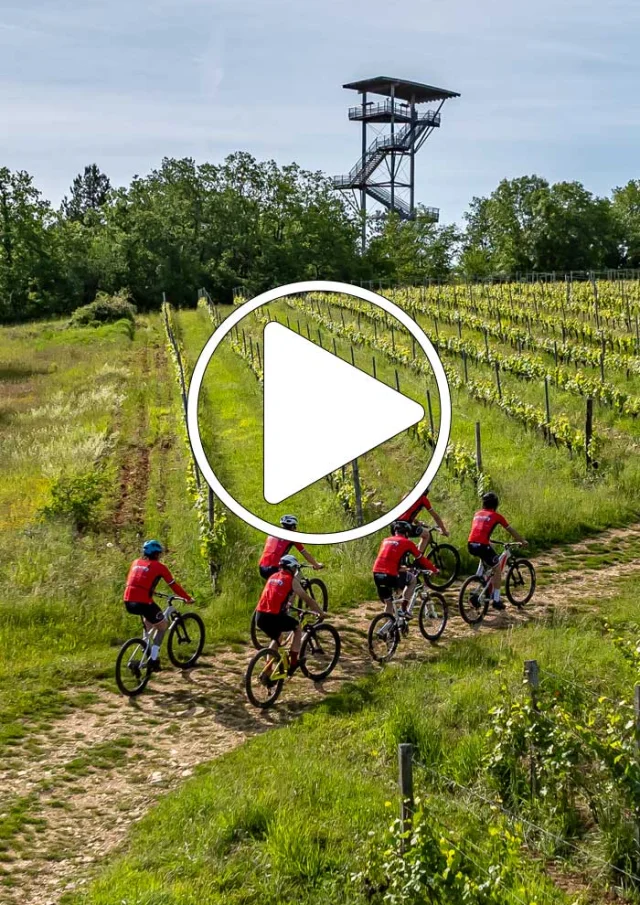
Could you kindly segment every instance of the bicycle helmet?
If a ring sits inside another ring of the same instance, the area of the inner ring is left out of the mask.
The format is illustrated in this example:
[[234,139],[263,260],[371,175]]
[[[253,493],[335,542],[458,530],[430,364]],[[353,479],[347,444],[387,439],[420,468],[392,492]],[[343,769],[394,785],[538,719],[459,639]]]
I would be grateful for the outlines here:
[[144,556],[148,556],[156,554],[160,554],[163,552],[163,548],[161,544],[156,540],[149,540],[144,543],[142,550]]
[[482,500],[483,507],[487,509],[496,510],[499,504],[499,497],[493,492],[491,491],[483,495]]
[[290,530],[296,530],[298,525],[298,520],[296,516],[292,515],[284,515],[280,520],[280,525],[284,528]]
[[402,535],[408,537],[411,531],[411,526],[409,522],[400,520],[396,521],[392,524],[392,533],[395,535]]
[[281,569],[285,569],[289,571],[296,571],[299,566],[299,563],[295,556],[288,554],[279,559],[279,566]]

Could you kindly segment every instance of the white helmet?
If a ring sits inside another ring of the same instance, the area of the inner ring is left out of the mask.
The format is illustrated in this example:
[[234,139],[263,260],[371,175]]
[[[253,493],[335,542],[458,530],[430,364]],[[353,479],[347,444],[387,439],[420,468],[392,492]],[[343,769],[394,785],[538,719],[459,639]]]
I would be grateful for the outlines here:
[[296,571],[299,566],[299,563],[295,556],[288,554],[280,559],[279,563],[279,567],[283,569],[287,569],[289,571]]
[[298,525],[298,520],[296,516],[292,515],[284,515],[280,520],[280,525],[284,528],[290,530],[296,530]]

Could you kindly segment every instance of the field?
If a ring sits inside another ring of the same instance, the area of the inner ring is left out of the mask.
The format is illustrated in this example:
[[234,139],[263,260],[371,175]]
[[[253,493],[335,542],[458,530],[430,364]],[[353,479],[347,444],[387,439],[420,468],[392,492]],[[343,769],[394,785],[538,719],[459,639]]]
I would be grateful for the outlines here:
[[[633,696],[639,673],[637,598],[640,540],[638,283],[410,287],[388,294],[421,324],[442,356],[452,392],[454,417],[448,456],[429,493],[463,555],[465,573],[476,567],[465,551],[468,525],[482,488],[496,489],[508,518],[528,539],[540,582],[531,606],[490,616],[475,632],[454,615],[440,643],[429,647],[413,625],[392,665],[374,668],[366,654],[366,626],[377,607],[369,570],[380,536],[313,551],[325,564],[332,612],[345,644],[341,664],[329,681],[315,685],[296,677],[273,712],[258,713],[247,705],[242,691],[250,616],[261,586],[256,567],[263,536],[216,506],[213,533],[207,523],[205,494],[197,489],[184,423],[174,348],[178,348],[187,381],[203,344],[229,308],[172,309],[97,328],[70,328],[61,320],[4,328],[0,334],[1,405],[0,562],[8,581],[0,612],[0,779],[0,901],[87,903],[358,903],[586,903],[640,901],[639,855],[635,836],[640,804]],[[401,326],[351,297],[326,295],[282,300],[269,310],[274,318],[423,403],[429,390],[433,417],[359,461],[365,519],[397,501],[424,468],[437,434],[438,408],[434,382]],[[168,548],[166,562],[197,600],[208,631],[202,665],[184,675],[167,668],[133,704],[117,696],[111,673],[118,646],[135,628],[119,602],[127,566],[146,536],[158,536]],[[276,511],[262,500],[261,318],[252,317],[221,346],[206,374],[201,403],[204,446],[228,487],[269,519]],[[302,517],[307,530],[347,527],[358,517],[350,469],[310,487],[285,506]],[[412,839],[399,840],[396,745],[412,742],[417,803]],[[316,442],[311,411],[293,414],[290,443]],[[522,678],[524,660],[537,660],[541,679],[534,705]],[[586,425],[587,398],[593,399],[592,437]],[[481,462],[475,448],[476,423],[481,427]]]

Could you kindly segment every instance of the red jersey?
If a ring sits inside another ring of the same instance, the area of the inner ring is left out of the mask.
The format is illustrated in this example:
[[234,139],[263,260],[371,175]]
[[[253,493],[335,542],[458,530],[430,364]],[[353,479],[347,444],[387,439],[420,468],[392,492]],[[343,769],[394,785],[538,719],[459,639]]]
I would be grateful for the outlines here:
[[400,516],[399,520],[413,523],[419,513],[423,508],[429,511],[432,509],[431,503],[426,495],[422,495],[413,505],[410,509]]
[[276,615],[280,614],[291,592],[294,577],[292,573],[287,570],[283,569],[275,573],[267,580],[257,605],[257,611]]
[[266,541],[260,561],[259,566],[267,568],[278,566],[281,558],[288,553],[292,546],[300,552],[304,549],[302,543],[293,542],[275,537],[269,536]]
[[508,523],[504,516],[493,510],[483,509],[476,512],[473,518],[470,534],[468,540],[469,543],[477,543],[486,545],[490,544],[491,535],[497,524],[507,529]]
[[404,555],[409,554],[414,556],[418,565],[433,572],[437,572],[436,567],[425,557],[421,555],[419,549],[411,540],[400,535],[384,538],[381,544],[372,571],[397,577]]
[[129,571],[123,601],[149,604],[153,602],[152,595],[161,578],[170,586],[173,593],[187,600],[191,599],[189,594],[177,583],[166,566],[157,560],[148,560],[144,558],[134,560]]

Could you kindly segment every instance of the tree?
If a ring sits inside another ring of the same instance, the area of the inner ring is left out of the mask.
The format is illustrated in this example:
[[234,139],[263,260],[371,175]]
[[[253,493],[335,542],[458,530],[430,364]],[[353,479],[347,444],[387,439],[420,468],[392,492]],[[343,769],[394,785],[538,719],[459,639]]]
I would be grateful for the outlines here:
[[65,197],[62,202],[61,207],[62,212],[67,219],[80,221],[84,222],[89,212],[97,212],[106,204],[111,186],[108,177],[99,170],[98,166],[94,163],[84,168],[84,173],[76,176],[70,190],[70,198]]
[[416,219],[402,222],[396,213],[390,213],[381,218],[379,231],[370,241],[366,259],[371,274],[376,278],[383,278],[407,284],[422,283],[428,279],[445,279],[452,272],[459,247],[460,235],[456,226],[438,226],[427,213],[418,208]]
[[620,239],[620,251],[623,262],[627,267],[636,268],[640,267],[640,180],[631,180],[623,187],[617,187],[613,190],[612,199],[612,212],[619,229]]

